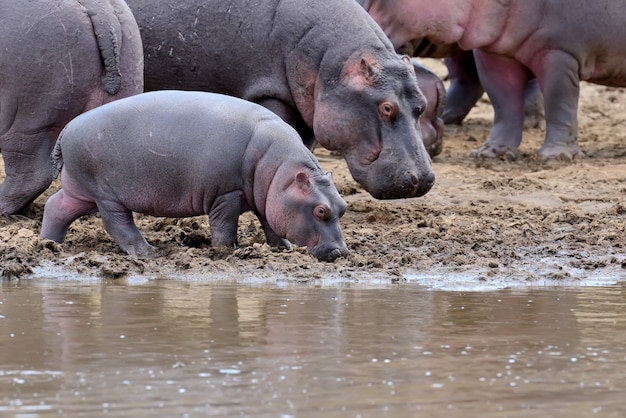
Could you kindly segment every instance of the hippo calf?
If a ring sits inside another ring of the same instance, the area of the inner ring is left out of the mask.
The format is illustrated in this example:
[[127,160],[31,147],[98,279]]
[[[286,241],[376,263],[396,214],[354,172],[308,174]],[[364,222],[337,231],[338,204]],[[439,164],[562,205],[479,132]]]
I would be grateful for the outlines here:
[[626,87],[626,27],[623,22],[626,17],[626,10],[620,1],[569,0],[442,0],[434,3],[426,0],[366,0],[363,5],[369,13],[380,25],[396,47],[417,38],[427,38],[436,44],[458,44],[463,50],[473,50],[480,81],[492,101],[495,111],[494,126],[486,142],[470,154],[477,157],[499,157],[516,158],[521,140],[524,121],[524,95],[529,80],[535,77],[543,95],[546,124],[545,142],[538,151],[538,157],[570,159],[579,154],[577,120],[580,80],[615,87]]
[[53,165],[61,174],[62,189],[52,196],[45,205],[41,234],[42,238],[62,241],[70,224],[80,216],[99,211],[105,228],[125,252],[140,256],[151,253],[152,248],[134,225],[132,212],[168,217],[186,217],[208,214],[213,245],[236,245],[239,214],[253,210],[262,225],[268,244],[287,247],[290,243],[306,247],[317,259],[330,261],[349,254],[338,223],[347,206],[333,185],[330,174],[323,173],[314,155],[300,142],[297,132],[272,112],[259,105],[238,98],[212,93],[170,90],[146,93],[117,101],[92,110],[72,120],[61,133],[53,151]]

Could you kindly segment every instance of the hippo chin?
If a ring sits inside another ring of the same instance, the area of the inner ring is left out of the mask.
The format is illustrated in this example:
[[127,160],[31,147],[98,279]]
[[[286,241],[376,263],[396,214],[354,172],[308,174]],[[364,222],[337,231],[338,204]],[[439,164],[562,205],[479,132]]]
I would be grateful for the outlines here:
[[134,224],[132,212],[156,216],[181,217],[208,215],[213,246],[231,246],[236,244],[239,214],[252,210],[258,217],[269,244],[278,246],[303,245],[318,259],[330,261],[349,254],[338,223],[347,206],[337,191],[330,175],[323,172],[314,156],[301,142],[296,131],[270,111],[256,104],[234,97],[211,93],[168,90],[142,94],[104,105],[81,115],[69,122],[60,135],[53,154],[54,167],[61,172],[62,189],[52,196],[45,205],[41,237],[62,242],[69,226],[79,216],[99,212],[106,230],[127,254],[140,256],[150,254],[153,250]]

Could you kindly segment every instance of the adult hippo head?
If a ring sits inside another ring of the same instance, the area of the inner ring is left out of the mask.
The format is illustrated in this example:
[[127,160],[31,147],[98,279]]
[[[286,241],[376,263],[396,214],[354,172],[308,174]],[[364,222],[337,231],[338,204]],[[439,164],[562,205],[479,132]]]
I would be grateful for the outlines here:
[[386,199],[422,196],[432,188],[435,178],[431,168],[431,161],[423,143],[419,126],[419,118],[426,106],[426,100],[418,87],[410,60],[382,58],[375,50],[364,54],[360,52],[352,55],[342,67],[337,78],[326,78],[318,81],[312,125],[317,141],[325,148],[338,151],[345,159],[353,178],[375,198]]

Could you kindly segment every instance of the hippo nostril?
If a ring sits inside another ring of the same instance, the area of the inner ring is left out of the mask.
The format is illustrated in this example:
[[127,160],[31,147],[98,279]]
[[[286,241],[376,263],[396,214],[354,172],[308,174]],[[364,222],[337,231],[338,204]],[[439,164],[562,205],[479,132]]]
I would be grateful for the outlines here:
[[419,181],[418,177],[412,172],[409,173],[409,178],[411,183],[413,186],[417,186]]
[[328,256],[328,261],[332,261],[331,262],[335,260],[342,255],[339,249],[333,249]]
[[426,188],[430,189],[434,184],[435,182],[435,177],[434,173],[429,173],[429,175],[425,176],[423,180],[424,184],[425,184]]

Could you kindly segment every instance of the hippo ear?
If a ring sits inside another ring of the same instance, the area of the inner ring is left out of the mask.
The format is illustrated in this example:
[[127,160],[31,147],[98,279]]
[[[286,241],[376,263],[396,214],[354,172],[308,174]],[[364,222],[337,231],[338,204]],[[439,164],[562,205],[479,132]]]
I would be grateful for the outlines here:
[[329,171],[324,174],[331,180],[332,183],[333,179],[332,171]]
[[309,177],[306,173],[301,171],[296,174],[295,182],[298,187],[304,192],[308,192],[309,191],[311,186],[310,182]]
[[374,57],[362,56],[360,58],[350,59],[345,65],[341,75],[342,79],[346,81],[352,86],[358,89],[362,89],[373,84],[375,78],[378,72],[378,67],[376,59]]

